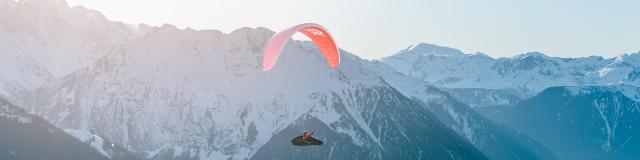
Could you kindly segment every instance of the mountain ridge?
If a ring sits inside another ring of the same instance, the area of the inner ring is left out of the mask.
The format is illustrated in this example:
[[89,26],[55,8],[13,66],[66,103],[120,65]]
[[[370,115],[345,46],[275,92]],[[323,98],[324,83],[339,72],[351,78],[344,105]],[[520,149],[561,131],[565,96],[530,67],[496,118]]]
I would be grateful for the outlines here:
[[410,48],[381,59],[381,61],[390,65],[398,71],[407,75],[421,79],[435,86],[445,88],[479,88],[518,91],[514,95],[523,98],[528,98],[548,87],[555,86],[615,85],[622,84],[640,86],[640,82],[637,78],[640,72],[640,62],[637,57],[640,53],[622,54],[612,58],[605,58],[598,56],[592,56],[576,58],[567,58],[553,57],[537,52],[530,52],[511,57],[493,58],[480,53],[474,54],[456,54],[460,56],[441,56],[451,54],[445,53],[437,53],[443,50],[456,50],[451,48],[434,45],[421,44],[430,49]]
[[139,159],[126,150],[121,150],[119,146],[111,145],[100,153],[96,148],[83,142],[68,134],[64,131],[56,127],[40,117],[30,114],[21,108],[1,98],[0,99],[0,128],[4,129],[0,137],[0,159],[93,159]]
[[638,116],[640,112],[640,102],[637,98],[640,93],[640,87],[630,86],[584,86],[580,87],[570,86],[559,86],[546,89],[538,95],[503,110],[490,117],[511,127],[533,137],[554,152],[559,158],[566,159],[632,159],[638,156],[636,151],[640,148],[637,137],[640,133],[636,127],[640,120]]
[[[202,36],[199,31],[178,31],[167,27],[156,32],[150,32],[140,41],[112,52],[99,59],[95,64],[68,75],[36,91],[25,103],[31,102],[43,107],[29,108],[61,127],[85,130],[96,130],[111,139],[122,144],[127,148],[155,159],[184,157],[188,159],[211,158],[230,158],[235,159],[250,158],[264,144],[270,140],[271,135],[278,133],[300,116],[311,111],[319,115],[314,115],[339,135],[349,137],[356,146],[362,145],[375,150],[366,150],[376,154],[375,148],[393,148],[395,144],[383,142],[380,135],[398,132],[389,128],[372,129],[375,125],[395,126],[384,123],[370,123],[376,116],[388,113],[369,113],[368,108],[378,106],[365,100],[372,96],[361,96],[362,92],[378,95],[388,86],[356,56],[345,53],[341,67],[337,70],[327,69],[319,52],[311,42],[292,41],[286,46],[278,65],[269,72],[260,71],[260,58],[261,48],[273,32],[265,29],[241,29],[228,35],[212,36]],[[485,157],[463,138],[453,138],[457,139],[456,145],[448,150],[458,152],[460,157],[470,152],[468,159]],[[332,109],[333,103],[345,105],[343,111]],[[387,153],[382,151],[382,157],[376,155],[372,158],[384,158]],[[444,132],[449,129],[443,128],[433,132]],[[444,150],[437,149],[435,153],[444,154]],[[455,132],[444,133],[456,137]],[[329,109],[314,111],[317,107]],[[411,143],[413,147],[425,146]],[[163,128],[174,128],[164,132]],[[403,97],[399,93],[393,97]],[[322,97],[335,97],[330,100]],[[417,153],[403,155],[412,156]],[[427,123],[440,123],[436,121]]]

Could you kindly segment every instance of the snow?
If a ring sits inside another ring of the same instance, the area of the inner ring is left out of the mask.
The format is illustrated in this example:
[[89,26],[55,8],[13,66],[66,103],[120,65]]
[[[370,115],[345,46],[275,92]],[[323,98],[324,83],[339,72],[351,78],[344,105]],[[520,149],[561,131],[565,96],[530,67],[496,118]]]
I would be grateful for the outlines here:
[[220,152],[216,152],[216,151],[208,153],[204,153],[204,151],[201,151],[199,155],[208,155],[204,157],[201,157],[201,159],[228,159],[231,157]]
[[[347,52],[343,52],[342,65],[338,70],[329,69],[314,43],[305,41],[290,41],[278,62],[270,72],[261,71],[261,49],[274,32],[264,28],[242,28],[228,34],[210,30],[183,30],[167,25],[159,27],[151,26],[141,26],[136,34],[141,37],[126,45],[110,49],[93,63],[46,85],[29,97],[31,102],[42,105],[31,108],[58,127],[82,130],[96,130],[106,137],[137,153],[143,153],[147,158],[172,149],[175,157],[183,154],[204,159],[212,157],[238,159],[249,158],[276,133],[308,113],[328,124],[341,122],[341,118],[354,118],[356,123],[330,128],[335,131],[351,136],[355,143],[365,144],[364,140],[372,139],[381,147],[378,137],[361,114],[366,108],[356,108],[359,104],[349,102],[359,98],[349,94],[362,88],[387,86],[369,66],[363,65],[365,61]],[[338,100],[349,109],[348,113],[337,112],[331,105]],[[249,135],[254,126],[256,135]]]
[[622,85],[640,86],[640,81],[628,78],[640,65],[640,53],[625,54],[609,59],[596,56],[573,58],[550,57],[538,52],[531,52],[509,58],[494,58],[486,56],[475,56],[471,54],[464,54],[455,49],[427,44],[421,44],[422,47],[411,47],[381,60],[398,71],[410,76],[420,79],[434,86],[446,88],[473,88],[496,89],[517,90],[526,98],[532,96],[549,87],[556,86]]
[[380,139],[377,137],[369,126],[368,123],[366,123],[363,117],[356,111],[352,108],[348,107],[347,110],[352,117],[356,122],[365,132],[373,141],[377,143],[377,144],[380,148],[384,149],[383,145],[380,143]]
[[450,106],[444,106],[448,114],[453,118],[456,123],[460,124],[461,130],[463,134],[461,134],[471,142],[471,143],[476,144],[476,143],[474,140],[474,129],[469,125],[471,125],[469,121],[468,117],[465,116],[460,114],[456,111]]
[[32,123],[31,119],[28,115],[22,114],[17,110],[16,109],[9,106],[9,105],[2,102],[0,102],[0,117],[2,117],[15,120],[22,124],[28,124]]
[[342,117],[343,116],[339,114],[334,112],[325,112],[323,113],[319,112],[315,112],[311,114],[313,115],[312,116],[317,118],[321,121],[326,124],[332,124],[338,122]]
[[[572,69],[587,76],[597,72],[582,64],[582,60],[563,62],[553,57],[543,57],[545,64],[561,63],[561,68],[545,68],[511,73],[510,66],[487,69],[500,64],[511,64],[532,67],[521,61],[535,60],[540,54],[532,53],[525,57],[494,59],[481,53],[465,54],[456,49],[420,43],[404,50],[397,56],[379,61],[369,62],[342,50],[342,65],[336,70],[330,69],[313,43],[306,41],[290,41],[275,67],[269,73],[261,70],[261,49],[274,32],[265,28],[243,28],[227,34],[214,30],[179,29],[171,25],[156,26],[123,24],[106,20],[100,13],[79,7],[70,8],[62,1],[31,14],[26,14],[39,4],[20,1],[3,7],[3,11],[16,14],[0,14],[0,24],[12,24],[0,28],[0,36],[11,35],[0,41],[0,56],[12,58],[0,59],[0,77],[9,77],[0,82],[0,95],[19,99],[24,98],[36,105],[24,105],[52,123],[68,132],[108,156],[108,150],[103,147],[104,139],[86,131],[96,129],[107,138],[149,158],[169,150],[174,150],[174,156],[185,154],[202,159],[248,159],[276,133],[308,113],[338,133],[350,136],[354,144],[362,146],[371,138],[382,149],[380,139],[363,114],[368,109],[356,100],[372,97],[357,97],[352,94],[366,87],[393,87],[406,96],[428,102],[441,102],[448,99],[442,94],[433,92],[432,85],[460,88],[475,86],[494,88],[510,87],[537,90],[551,84],[572,84],[575,77],[547,77],[540,74],[573,75],[566,69]],[[452,128],[471,141],[475,135],[473,118],[454,108],[448,108],[447,112],[456,122]],[[608,64],[610,60],[588,59],[589,64],[597,66]],[[328,124],[342,123],[347,118],[355,119],[355,123],[336,127]],[[255,141],[248,142],[251,124],[255,125]],[[348,113],[337,111],[333,103],[341,103]],[[64,22],[46,27],[41,23]],[[6,15],[23,15],[27,17],[6,17]],[[614,78],[603,83],[618,82]],[[617,69],[615,73],[624,72],[629,70]],[[0,116],[12,115],[0,112]]]
[[[576,87],[561,87],[568,92],[568,97],[593,97],[591,101],[592,102],[586,101],[593,104],[587,106],[593,106],[594,113],[586,113],[589,114],[593,114],[595,124],[602,124],[596,126],[602,136],[596,137],[594,141],[599,143],[603,152],[616,152],[620,149],[632,138],[635,133],[629,135],[629,131],[634,132],[632,125],[628,125],[633,122],[628,120],[629,118],[633,119],[634,114],[638,113],[638,108],[640,89],[639,87],[624,85],[612,85],[608,86],[598,86]],[[628,97],[632,102],[626,101]]]
[[[94,60],[104,54],[114,46],[126,43],[132,39],[132,34],[124,24],[108,21],[103,15],[98,12],[79,7],[70,7],[64,1],[44,0],[24,0],[13,2],[0,4],[4,11],[0,16],[0,24],[5,24],[2,28],[11,35],[6,44],[11,44],[4,49],[15,54],[23,54],[37,61],[42,65],[50,72],[57,77],[65,75],[87,65],[92,64]],[[17,38],[11,42],[11,38]]]
[[0,117],[3,117],[16,120],[21,123],[24,124],[28,124],[32,123],[32,122],[30,118],[25,116],[15,115],[4,113],[0,113]]
[[[106,151],[104,147],[104,143],[105,143],[103,139],[97,135],[93,134],[89,131],[84,130],[66,129],[64,129],[65,132],[73,136],[82,142],[88,144],[92,147],[96,149],[99,153],[111,159],[111,155]],[[112,145],[107,145],[110,146],[114,146]]]
[[640,88],[635,87],[631,86],[619,86],[616,88],[618,88],[617,90],[623,94],[625,96],[629,98],[638,102],[640,102]]
[[614,93],[619,93],[626,97],[635,101],[640,102],[640,88],[634,86],[622,85],[610,85],[606,86],[600,86],[580,87],[576,87],[574,86],[562,87],[566,90],[573,96],[588,95],[593,93],[605,91],[605,92]]
[[162,151],[168,148],[169,146],[169,145],[165,143],[165,144],[152,151],[147,151],[147,155],[146,157],[147,159],[151,159]]
[[11,150],[10,149],[7,153],[10,155],[14,156],[18,155],[17,154],[15,151]]
[[615,70],[615,68],[610,68],[606,67],[608,68],[603,68],[599,70],[598,71],[598,75],[599,77],[603,77],[605,76],[610,72]]

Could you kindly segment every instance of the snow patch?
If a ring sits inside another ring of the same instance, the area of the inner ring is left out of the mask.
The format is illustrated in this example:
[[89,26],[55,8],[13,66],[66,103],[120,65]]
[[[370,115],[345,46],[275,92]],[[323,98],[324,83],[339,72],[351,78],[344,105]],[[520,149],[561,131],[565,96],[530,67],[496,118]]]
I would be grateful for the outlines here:
[[10,119],[17,120],[19,123],[24,124],[28,124],[32,123],[31,117],[23,115],[19,114],[17,110],[11,108],[7,105],[6,104],[2,104],[2,102],[0,102],[0,117],[4,117]]
[[315,117],[321,121],[329,126],[334,123],[339,122],[340,118],[341,120],[342,115],[334,112],[325,112],[323,113],[319,112],[315,112],[310,114]]
[[[101,154],[111,159],[111,155],[105,150],[104,145],[104,140],[99,136],[94,134],[89,131],[83,130],[68,129],[64,129],[65,132],[73,136],[82,142],[88,144],[95,149]],[[114,146],[112,143],[111,145],[107,145],[112,147]]]

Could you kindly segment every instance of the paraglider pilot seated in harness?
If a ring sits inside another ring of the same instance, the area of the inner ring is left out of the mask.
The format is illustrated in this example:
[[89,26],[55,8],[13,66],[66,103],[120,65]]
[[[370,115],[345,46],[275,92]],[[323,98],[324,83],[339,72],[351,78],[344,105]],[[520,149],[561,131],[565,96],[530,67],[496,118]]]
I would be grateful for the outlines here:
[[313,132],[303,132],[303,134],[299,136],[296,137],[291,141],[293,145],[300,146],[318,145],[322,145],[323,143],[323,142],[319,140],[312,137]]

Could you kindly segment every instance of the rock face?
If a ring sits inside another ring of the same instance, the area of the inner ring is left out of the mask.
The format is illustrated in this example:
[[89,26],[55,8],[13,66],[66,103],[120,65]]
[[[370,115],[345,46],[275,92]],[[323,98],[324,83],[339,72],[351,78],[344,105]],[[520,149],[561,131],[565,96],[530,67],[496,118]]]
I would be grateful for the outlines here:
[[[395,117],[411,117],[414,112],[429,113],[426,109],[397,92],[366,64],[369,62],[343,51],[342,66],[337,71],[328,68],[313,43],[292,41],[286,48],[279,62],[270,72],[260,71],[261,50],[273,32],[263,28],[254,29],[246,28],[226,34],[215,31],[182,30],[166,25],[161,27],[146,28],[145,35],[134,43],[116,49],[97,60],[95,64],[81,69],[44,86],[28,96],[24,103],[34,105],[30,109],[63,128],[95,131],[137,153],[156,159],[174,158],[185,159],[230,159],[259,158],[252,156],[260,150],[269,151],[262,146],[272,141],[273,135],[294,133],[282,131],[305,115],[319,120],[328,128],[325,132],[351,141],[343,141],[360,149],[370,158],[417,158],[422,152],[417,151],[430,147],[431,156],[442,156],[463,159],[485,159],[484,155],[464,139],[446,127],[432,127],[427,125],[443,126],[431,113],[412,117],[423,120],[410,125],[404,124],[392,124]],[[404,141],[390,142],[397,136],[402,136]],[[447,137],[444,141],[430,136]],[[399,151],[411,144],[407,151]],[[442,134],[427,134],[428,131]],[[418,122],[426,124],[421,127]]]
[[640,156],[640,139],[636,138],[640,135],[640,105],[638,101],[640,93],[640,88],[629,86],[598,86],[596,87],[552,87],[531,98],[511,107],[507,110],[494,115],[495,119],[504,123],[534,138],[550,149],[561,159],[634,159]]
[[460,135],[464,137],[491,159],[553,159],[556,157],[543,146],[531,138],[515,131],[503,125],[496,123],[491,120],[484,117],[468,106],[458,101],[447,92],[436,88],[427,84],[423,81],[415,78],[411,78],[397,72],[385,72],[393,69],[385,64],[380,62],[373,63],[377,71],[380,71],[386,82],[395,88],[407,97],[411,97],[425,106],[437,116],[440,121]]
[[[421,43],[384,59],[381,61],[398,71],[438,87],[443,87],[453,98],[474,108],[485,116],[503,123],[528,136],[550,150],[560,159],[632,159],[637,156],[638,148],[633,137],[638,133],[632,128],[637,128],[636,90],[631,86],[640,86],[637,79],[640,53],[623,54],[613,58],[604,58],[596,56],[577,58],[568,58],[550,57],[541,53],[533,52],[507,58],[491,58],[481,53],[465,54],[456,49]],[[477,135],[478,129],[468,131],[461,135]],[[413,94],[412,87],[404,87],[410,90],[405,93]],[[558,86],[578,86],[576,87],[556,87]],[[459,122],[464,119],[452,119]],[[627,85],[622,87],[611,85]],[[457,126],[465,126],[463,122]],[[446,120],[440,118],[446,124]],[[438,115],[438,111],[433,111]]]
[[[0,89],[0,97],[11,102],[16,102],[29,95],[34,90],[43,85],[48,81],[52,80],[53,76],[39,63],[32,59],[24,55],[10,52],[5,52],[1,46],[0,47],[0,68]],[[3,45],[1,42],[0,45]]]
[[609,59],[597,56],[570,58],[550,57],[538,52],[532,52],[508,58],[493,58],[481,53],[471,54],[465,54],[456,49],[424,43],[420,43],[381,60],[399,71],[407,75],[421,79],[435,86],[446,88],[475,88],[505,90],[504,94],[512,94],[523,99],[530,97],[549,87],[558,86],[587,86],[621,84],[640,86],[640,82],[638,79],[640,63],[640,53],[624,54]]
[[[366,141],[354,143],[353,139],[346,135],[336,134],[331,127],[314,117],[314,113],[302,117],[274,136],[254,155],[252,159],[301,159],[305,158],[324,159],[466,159],[485,158],[480,152],[468,152],[474,148],[466,140],[442,125],[436,117],[423,106],[403,97],[395,97],[401,94],[394,90],[387,89],[362,91],[363,97],[375,97],[368,102],[376,106],[367,112],[370,116],[365,116],[372,118],[367,121],[379,139],[367,139]],[[325,139],[325,144],[321,146],[297,147],[290,144],[292,137],[298,136],[301,132],[310,129],[314,130],[316,136]],[[333,104],[334,108],[339,112],[348,112],[343,104]],[[347,122],[356,120],[343,120]],[[345,125],[350,123],[341,122]],[[356,145],[362,143],[366,145]]]
[[[421,79],[405,76],[383,63],[365,60],[342,50],[342,65],[336,70],[329,69],[317,48],[310,42],[290,41],[278,63],[270,72],[261,71],[261,57],[263,48],[273,32],[264,28],[243,28],[230,33],[208,30],[179,29],[170,25],[156,27],[144,25],[133,26],[110,21],[97,12],[78,7],[70,8],[61,0],[36,0],[26,1],[0,0],[0,6],[8,9],[0,11],[0,37],[0,55],[6,54],[15,60],[6,60],[8,65],[0,64],[0,75],[13,78],[0,81],[0,95],[22,106],[98,149],[102,153],[100,143],[109,145],[109,140],[147,158],[156,159],[252,159],[325,158],[347,157],[358,159],[552,159],[552,155],[527,137],[491,122],[455,99],[448,93],[427,84]],[[316,135],[325,139],[325,145],[306,150],[291,147],[273,148],[289,142],[290,137],[308,129],[316,129]],[[486,102],[480,99],[479,104],[503,102],[498,99]],[[446,56],[456,56],[451,49],[441,49],[447,52]]]
[[136,159],[136,157],[127,152],[108,152],[112,154],[102,154],[90,146],[78,140],[39,117],[34,115],[29,114],[22,109],[14,105],[3,99],[0,99],[0,128],[2,128],[0,135],[0,159],[6,160],[19,159],[86,159],[90,160],[109,159]]
[[517,95],[518,91],[513,91],[502,89],[495,89],[473,88],[446,88],[445,91],[449,92],[452,97],[461,102],[468,105],[472,108],[476,109],[486,107],[494,107],[499,106],[512,105],[522,101],[521,97]]
[[72,72],[81,67],[92,64],[96,59],[107,53],[116,46],[128,43],[135,37],[135,33],[126,25],[122,23],[109,21],[101,13],[81,7],[69,7],[64,1],[54,0],[23,0],[19,1],[7,0],[0,0],[0,8],[4,8],[0,12],[0,51],[7,54],[23,55],[38,63],[45,68],[54,76],[58,77]]
[[64,129],[65,132],[82,142],[97,150],[100,154],[110,159],[132,159],[130,160],[139,159],[143,159],[143,158],[130,152],[130,151],[111,141],[107,139],[103,138],[97,133],[90,131],[80,130],[68,129]]
[[[69,7],[64,1],[54,0],[0,0],[0,50],[0,90],[0,97],[17,104],[22,99],[35,89],[54,79],[73,72],[82,67],[93,64],[95,60],[114,49],[135,39],[135,33],[126,25],[122,23],[109,21],[99,12],[86,9],[82,7]],[[22,107],[26,104],[18,104]]]

